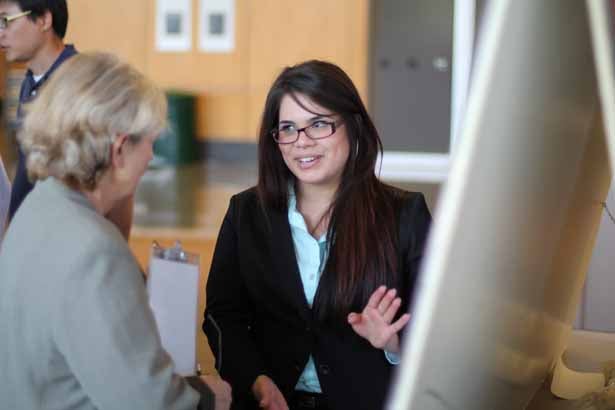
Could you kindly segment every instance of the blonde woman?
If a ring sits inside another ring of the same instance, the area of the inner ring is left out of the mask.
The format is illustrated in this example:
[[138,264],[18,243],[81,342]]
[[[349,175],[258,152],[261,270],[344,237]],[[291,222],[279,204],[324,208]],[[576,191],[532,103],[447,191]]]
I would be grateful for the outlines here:
[[152,155],[152,145],[165,123],[166,101],[160,90],[131,67],[106,54],[82,54],[72,58],[61,67],[28,109],[20,142],[26,156],[29,178],[37,183],[7,230],[0,256],[0,392],[3,409],[197,409],[227,409],[230,404],[230,388],[221,380],[208,377],[202,379],[200,394],[173,372],[173,364],[161,346],[155,323],[148,305],[142,276],[122,234],[104,215],[134,193]]

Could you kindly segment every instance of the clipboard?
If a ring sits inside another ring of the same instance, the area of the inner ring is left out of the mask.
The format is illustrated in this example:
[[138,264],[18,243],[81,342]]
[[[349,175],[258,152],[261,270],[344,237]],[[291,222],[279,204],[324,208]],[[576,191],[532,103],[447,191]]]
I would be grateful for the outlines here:
[[196,351],[196,323],[198,312],[198,294],[200,263],[198,254],[189,253],[184,251],[178,240],[173,247],[164,248],[153,241],[149,265],[149,273],[146,285],[151,309],[155,318],[163,347],[171,357],[175,365],[175,373],[184,376],[189,376],[197,373]]

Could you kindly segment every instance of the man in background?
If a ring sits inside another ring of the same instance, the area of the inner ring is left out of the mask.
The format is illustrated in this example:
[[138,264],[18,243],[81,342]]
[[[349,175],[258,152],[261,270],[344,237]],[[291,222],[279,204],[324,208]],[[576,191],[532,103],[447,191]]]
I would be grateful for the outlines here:
[[[73,45],[64,43],[68,20],[68,12],[66,0],[0,0],[0,46],[8,62],[16,62],[26,64],[27,71],[21,86],[17,115],[19,124],[25,113],[24,107],[35,98],[40,88],[61,64],[77,53]],[[9,223],[21,204],[33,187],[27,176],[26,161],[22,150],[18,147],[18,164],[12,187],[8,218]],[[110,212],[107,216],[120,230],[128,240],[132,219],[133,197]]]

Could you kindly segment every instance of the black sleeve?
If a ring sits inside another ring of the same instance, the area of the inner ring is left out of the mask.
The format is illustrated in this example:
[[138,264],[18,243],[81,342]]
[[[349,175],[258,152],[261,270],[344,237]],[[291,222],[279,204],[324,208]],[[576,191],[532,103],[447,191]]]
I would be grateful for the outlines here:
[[261,353],[255,343],[250,329],[253,322],[253,304],[247,291],[241,270],[238,232],[236,228],[240,218],[238,201],[233,198],[223,222],[217,241],[206,288],[206,309],[203,327],[216,361],[216,367],[222,378],[231,384],[234,397],[240,397],[250,392],[253,383],[258,375],[266,373]]
[[414,293],[414,289],[421,265],[431,223],[431,216],[424,197],[422,193],[414,193],[405,202],[401,212],[399,232],[400,232],[401,256],[402,269],[401,273],[404,286],[404,291],[407,301],[403,305],[401,311],[408,311],[409,305]]
[[431,215],[428,208],[423,194],[418,193],[410,204],[409,211],[405,224],[408,234],[409,246],[407,250],[406,259],[408,271],[414,278],[417,275],[423,255],[431,223]]

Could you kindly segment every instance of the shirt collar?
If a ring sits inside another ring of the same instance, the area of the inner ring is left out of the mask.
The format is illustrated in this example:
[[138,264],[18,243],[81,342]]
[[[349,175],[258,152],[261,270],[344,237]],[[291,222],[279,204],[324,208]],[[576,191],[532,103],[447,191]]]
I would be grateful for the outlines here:
[[31,82],[33,89],[37,87],[41,84],[45,82],[50,75],[65,61],[69,58],[77,53],[77,52],[73,44],[67,44],[54,62],[38,82],[34,83],[34,79],[32,71],[28,69],[26,74],[27,80]]
[[[292,228],[298,229],[303,231],[309,235],[309,231],[305,222],[303,215],[298,211],[297,206],[296,194],[294,188],[293,184],[291,183],[288,188],[288,221]],[[327,235],[326,231],[318,240],[319,243],[323,243],[326,242]]]
[[307,228],[303,217],[297,209],[296,195],[292,184],[289,184],[288,193],[288,217],[290,225],[297,228],[307,231]]

